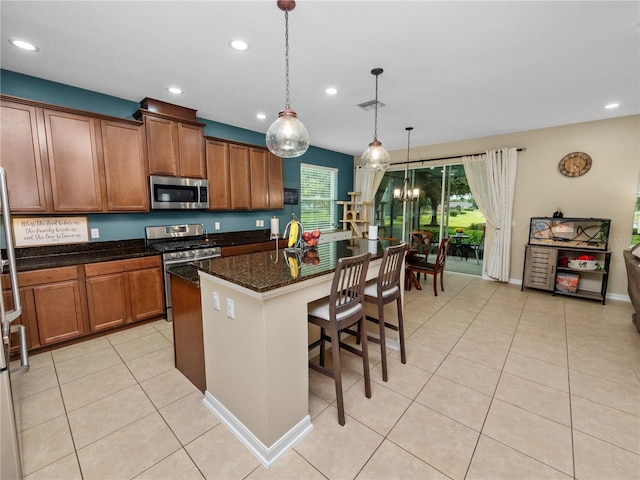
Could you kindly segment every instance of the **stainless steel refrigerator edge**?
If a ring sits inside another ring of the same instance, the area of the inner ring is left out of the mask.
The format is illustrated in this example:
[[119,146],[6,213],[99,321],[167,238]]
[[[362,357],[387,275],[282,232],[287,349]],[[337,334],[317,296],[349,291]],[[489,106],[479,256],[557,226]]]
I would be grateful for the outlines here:
[[[7,180],[6,171],[0,166],[0,205],[2,209],[3,229],[7,259],[2,258],[1,263],[3,272],[7,266],[9,271],[14,309],[6,310],[3,296],[0,291],[0,308],[3,352],[0,359],[0,442],[1,446],[0,467],[0,479],[5,480],[22,479],[22,468],[12,393],[11,378],[26,372],[29,367],[28,362],[25,329],[24,325],[11,325],[21,314],[21,308],[17,278],[11,219],[8,199]],[[19,338],[21,366],[14,369],[10,369],[10,358],[11,338],[12,334],[18,334]]]

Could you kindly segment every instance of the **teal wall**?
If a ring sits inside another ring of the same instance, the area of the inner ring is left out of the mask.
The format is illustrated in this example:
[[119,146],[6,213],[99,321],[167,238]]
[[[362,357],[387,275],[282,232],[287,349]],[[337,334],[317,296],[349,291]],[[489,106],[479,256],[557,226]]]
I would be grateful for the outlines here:
[[[265,228],[269,228],[269,219],[273,216],[280,217],[281,231],[291,217],[291,213],[300,214],[299,205],[286,205],[283,210],[251,212],[202,212],[176,211],[122,214],[93,214],[88,216],[90,228],[97,228],[101,231],[98,241],[131,239],[144,237],[144,227],[148,226],[187,223],[202,223],[209,232],[215,233],[214,222],[220,222],[221,228],[218,232],[225,232],[257,229],[255,220],[265,220]],[[123,118],[132,118],[133,113],[139,109],[138,103],[107,95],[5,70],[0,70],[0,93],[82,110]],[[347,193],[353,188],[353,156],[311,146],[304,155],[298,158],[284,160],[284,187],[300,189],[300,164],[305,163],[331,167],[339,169],[339,200],[349,200]],[[239,128],[205,119],[199,118],[200,122],[205,123],[204,135],[211,136],[265,147],[264,134]],[[209,187],[214,190],[215,185]]]

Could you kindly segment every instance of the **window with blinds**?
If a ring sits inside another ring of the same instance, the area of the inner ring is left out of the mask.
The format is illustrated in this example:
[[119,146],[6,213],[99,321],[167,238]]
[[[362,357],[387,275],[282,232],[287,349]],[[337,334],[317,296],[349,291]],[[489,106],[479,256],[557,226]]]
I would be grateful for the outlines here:
[[321,231],[334,230],[337,224],[337,211],[338,169],[308,164],[301,164],[300,194],[301,216],[300,220],[305,230],[311,230],[316,229]]

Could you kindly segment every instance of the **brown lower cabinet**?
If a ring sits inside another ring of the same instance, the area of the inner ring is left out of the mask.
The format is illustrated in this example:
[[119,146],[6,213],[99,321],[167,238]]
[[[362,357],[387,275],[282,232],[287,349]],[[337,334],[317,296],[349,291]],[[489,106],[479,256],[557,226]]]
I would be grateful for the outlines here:
[[174,340],[175,364],[177,369],[181,371],[200,391],[204,393],[206,386],[205,366],[203,336],[200,290],[198,286],[188,282],[181,278],[174,275],[169,275],[171,284]]
[[[18,273],[18,280],[23,311],[19,321],[27,327],[27,348],[35,348],[60,342],[81,336],[86,333],[86,326],[84,321],[82,295],[82,286],[80,282],[79,267],[75,266],[46,269]],[[3,294],[8,308],[13,308],[13,304],[9,290],[4,290]],[[3,275],[3,289],[9,288],[8,275]]]
[[164,304],[161,261],[159,256],[147,257],[96,263],[84,265],[85,280],[90,328],[92,332],[158,316],[164,314]]

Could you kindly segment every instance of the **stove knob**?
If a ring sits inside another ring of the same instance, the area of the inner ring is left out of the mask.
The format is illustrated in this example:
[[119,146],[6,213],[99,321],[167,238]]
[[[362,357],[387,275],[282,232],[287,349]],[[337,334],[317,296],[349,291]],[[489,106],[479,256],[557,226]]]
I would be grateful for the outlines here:
[[170,256],[173,260],[174,259],[179,257],[179,253],[177,252],[172,252],[171,254],[170,252]]
[[211,255],[212,253],[212,249],[205,249],[203,253],[205,255]]

